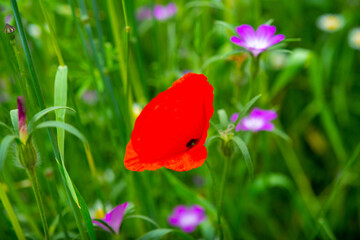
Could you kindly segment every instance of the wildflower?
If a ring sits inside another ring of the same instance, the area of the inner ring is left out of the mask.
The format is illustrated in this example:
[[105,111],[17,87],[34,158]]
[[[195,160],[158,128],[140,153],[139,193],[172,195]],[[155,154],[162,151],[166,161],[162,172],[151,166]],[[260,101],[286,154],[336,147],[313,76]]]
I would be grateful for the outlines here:
[[248,25],[242,25],[236,28],[236,30],[240,38],[236,36],[231,37],[231,41],[236,44],[247,49],[249,51],[256,57],[257,56],[271,46],[283,40],[285,37],[284,35],[280,34],[274,36],[277,27],[273,26],[264,24],[257,28],[256,33],[252,26]]
[[230,121],[235,123],[239,116],[239,113],[235,113],[231,115],[230,120]]
[[274,125],[270,122],[273,120],[277,118],[277,114],[275,111],[271,110],[263,110],[258,108],[254,108],[250,113],[249,116],[242,118],[237,125],[235,131],[250,131],[254,132],[263,131],[273,131],[274,127]]
[[26,111],[25,107],[24,98],[23,96],[19,96],[17,99],[18,113],[18,122],[19,132],[20,138],[23,143],[26,143],[27,137],[28,136],[27,132],[26,115]]
[[153,15],[152,13],[152,9],[148,7],[142,7],[136,11],[136,18],[139,20],[151,19]]
[[206,77],[202,74],[188,73],[173,83],[172,87],[159,94],[146,105],[136,120],[131,139],[127,145],[124,162],[126,168],[133,171],[155,170],[159,168],[164,167],[177,171],[187,171],[201,166],[204,162],[207,156],[207,151],[204,145],[207,135],[207,131],[209,127],[209,121],[213,114],[213,88],[208,82]]
[[181,228],[183,231],[189,233],[194,231],[198,225],[206,219],[205,211],[202,207],[198,205],[194,205],[190,207],[189,208],[183,205],[178,205],[180,206],[175,207],[173,211],[172,215],[170,215],[168,219],[168,223],[173,226]]
[[360,27],[359,27],[352,29],[349,33],[349,43],[350,47],[354,48],[355,49],[360,50]]
[[318,28],[326,32],[335,32],[342,28],[343,27],[345,22],[343,17],[341,15],[337,14],[323,14],[325,15],[321,15],[317,20],[317,24]]
[[[114,208],[102,218],[100,220],[104,221],[107,225],[109,225],[112,229],[117,235],[119,232],[120,226],[122,222],[125,211],[128,205],[128,201],[124,203],[119,205]],[[110,231],[107,226],[100,222],[95,219],[93,219],[93,223],[97,225],[105,230],[110,232]],[[101,216],[101,212],[97,212],[97,216]]]
[[175,3],[173,2],[172,2],[165,6],[161,5],[155,5],[154,10],[154,15],[155,19],[162,21],[162,20],[166,20],[170,18],[175,15],[177,11],[177,7]]
[[136,11],[136,18],[139,20],[144,20],[154,18],[160,21],[163,21],[168,19],[175,15],[177,11],[177,7],[175,3],[173,2],[172,2],[167,5],[162,5],[156,4],[153,9],[148,7],[142,7]]

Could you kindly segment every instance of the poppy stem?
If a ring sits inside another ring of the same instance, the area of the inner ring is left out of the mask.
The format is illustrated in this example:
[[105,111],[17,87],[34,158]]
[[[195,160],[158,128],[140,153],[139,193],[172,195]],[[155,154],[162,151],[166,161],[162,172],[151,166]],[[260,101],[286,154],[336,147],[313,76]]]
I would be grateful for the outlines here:
[[219,236],[220,240],[223,240],[224,238],[223,228],[222,226],[221,219],[223,208],[223,200],[226,182],[227,181],[230,163],[230,156],[227,156],[225,159],[225,165],[223,169],[223,172],[221,180],[220,190],[218,193],[217,209],[219,233]]

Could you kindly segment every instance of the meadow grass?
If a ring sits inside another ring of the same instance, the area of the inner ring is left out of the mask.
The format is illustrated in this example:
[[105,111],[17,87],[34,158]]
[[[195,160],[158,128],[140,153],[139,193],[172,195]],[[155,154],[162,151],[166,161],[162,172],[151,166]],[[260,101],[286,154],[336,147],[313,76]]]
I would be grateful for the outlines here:
[[[360,239],[360,191],[359,187],[360,131],[360,33],[356,43],[349,44],[350,30],[360,26],[360,1],[323,1],[207,0],[175,1],[177,12],[167,19],[138,19],[140,7],[154,8],[158,4],[167,5],[169,1],[30,0],[0,1],[0,18],[5,28],[0,38],[0,207],[4,213],[0,217],[0,239],[171,239]],[[201,167],[183,173],[161,168],[155,171],[133,172],[124,167],[125,153],[139,110],[159,93],[168,89],[175,80],[183,76],[187,71],[204,74],[214,89],[214,114],[210,121],[206,145],[209,156]],[[249,24],[256,28],[264,23],[276,26],[276,34],[284,34],[286,39],[256,57],[230,41],[238,25]],[[239,119],[248,115],[255,107],[275,110],[278,116],[273,131],[234,131],[235,125],[229,120],[233,113],[239,113]],[[188,233],[168,224],[168,218],[176,205],[200,205],[208,216],[194,232]],[[93,225],[92,218],[99,218],[116,206],[129,201],[119,234]],[[18,127],[17,96],[25,96],[28,142]],[[319,17],[328,13],[340,14],[338,26],[323,30]],[[35,164],[29,165],[30,154],[35,154]]]

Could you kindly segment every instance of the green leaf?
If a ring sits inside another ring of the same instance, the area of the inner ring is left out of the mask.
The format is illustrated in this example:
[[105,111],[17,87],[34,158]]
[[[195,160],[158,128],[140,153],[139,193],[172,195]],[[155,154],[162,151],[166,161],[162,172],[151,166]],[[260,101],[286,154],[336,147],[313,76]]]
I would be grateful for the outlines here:
[[[66,106],[67,104],[67,75],[68,71],[67,66],[59,66],[56,74],[54,87],[55,85],[54,94],[54,106]],[[59,149],[61,156],[64,156],[64,148],[65,134],[65,130],[61,128],[57,128],[57,137]],[[56,121],[61,122],[65,122],[65,109],[60,109],[55,111],[56,117]]]
[[253,179],[253,164],[251,159],[250,154],[247,147],[245,143],[240,137],[236,136],[235,135],[232,139],[234,142],[238,147],[242,153],[244,157],[246,166],[247,166],[250,178],[251,179]]
[[28,125],[28,129],[29,135],[34,127],[34,124],[44,116],[49,113],[56,110],[61,109],[65,109],[70,110],[74,112],[75,112],[75,110],[71,108],[64,106],[52,106],[54,107],[50,107],[43,110],[34,115],[32,119],[30,121]]
[[56,161],[58,165],[65,180],[66,185],[68,188],[73,199],[79,208],[80,208],[80,206],[78,198],[76,194],[74,186],[68,173],[64,165],[62,165],[56,158]]
[[222,10],[224,9],[224,5],[220,2],[216,2],[202,1],[190,1],[192,2],[188,2],[185,6],[185,8],[197,8],[206,7],[218,9]]
[[189,240],[193,239],[188,235],[184,233],[174,229],[157,229],[148,232],[139,238],[137,239],[140,240],[156,240],[160,239],[166,235],[170,233],[175,233],[180,236],[183,238],[181,239],[189,239]]
[[63,129],[68,132],[79,138],[84,144],[88,142],[87,141],[85,137],[81,132],[71,125],[66,123],[55,121],[48,121],[38,124],[35,129],[47,128],[51,128],[51,127],[55,128],[59,128]]
[[253,98],[243,107],[238,106],[239,112],[239,118],[242,118],[249,110],[261,96],[261,94],[258,95]]
[[1,172],[4,166],[5,161],[7,154],[8,149],[13,141],[18,137],[14,135],[8,135],[6,136],[5,136],[1,143],[0,148],[0,172]]
[[96,240],[94,228],[90,214],[87,206],[84,200],[79,192],[75,187],[76,194],[78,199],[79,199],[80,209],[81,214],[85,222],[85,225],[87,229],[91,240]]
[[13,109],[15,110],[11,110],[10,113],[11,120],[13,127],[14,130],[17,135],[18,136],[19,136],[19,132],[18,119],[18,109]]
[[274,130],[272,132],[285,140],[285,141],[290,142],[291,142],[291,140],[289,136],[285,133],[279,129],[278,128],[274,128]]
[[214,136],[213,136],[207,139],[204,145],[207,146],[214,140],[217,139],[223,139],[218,135]]
[[272,98],[276,96],[279,91],[280,91],[288,84],[293,80],[295,75],[303,68],[310,58],[312,53],[308,50],[304,49],[295,49],[289,57],[287,64],[285,67],[276,79],[271,90],[270,91],[270,98]]
[[9,130],[9,131],[13,133],[13,129],[12,129],[7,125],[3,122],[0,121],[0,126],[2,126]]
[[217,20],[216,19],[215,24],[216,24],[222,27],[222,28],[226,28],[227,29],[233,33],[235,34],[236,32],[236,27],[233,25],[223,21]]
[[223,109],[219,109],[217,112],[219,117],[220,127],[221,128],[222,128],[226,127],[229,123],[229,119],[227,114],[225,110]]
[[202,66],[201,68],[203,71],[211,64],[217,61],[222,61],[226,59],[228,57],[232,55],[238,54],[239,53],[246,52],[246,50],[234,50],[236,51],[232,51],[225,54],[216,55],[210,58],[206,61],[205,62]]
[[140,215],[131,215],[127,217],[123,220],[125,221],[126,220],[135,218],[144,220],[152,224],[157,228],[160,228],[158,224],[152,219],[146,216]]
[[[106,222],[101,219],[94,218],[93,220],[94,220],[101,223],[102,224],[113,234],[116,234],[113,228],[110,227]],[[100,229],[105,230],[103,228]]]

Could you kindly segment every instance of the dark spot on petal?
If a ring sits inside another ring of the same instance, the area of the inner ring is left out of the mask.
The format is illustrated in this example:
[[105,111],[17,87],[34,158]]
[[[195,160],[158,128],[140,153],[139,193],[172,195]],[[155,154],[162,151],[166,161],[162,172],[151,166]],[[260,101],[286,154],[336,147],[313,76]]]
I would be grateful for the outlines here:
[[198,143],[199,139],[191,139],[186,145],[186,147],[191,148],[193,147]]

